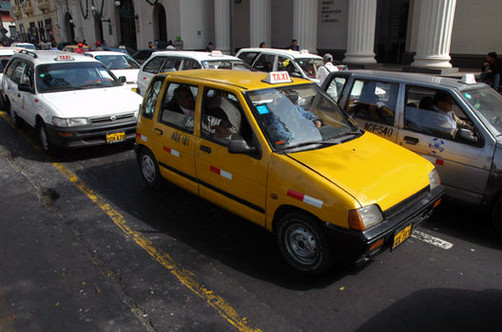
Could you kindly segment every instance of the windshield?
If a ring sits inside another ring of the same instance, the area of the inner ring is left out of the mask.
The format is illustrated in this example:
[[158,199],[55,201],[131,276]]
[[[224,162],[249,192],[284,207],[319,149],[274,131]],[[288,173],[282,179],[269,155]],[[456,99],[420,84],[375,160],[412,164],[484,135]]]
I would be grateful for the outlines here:
[[322,59],[310,58],[303,58],[301,59],[295,59],[295,61],[309,78],[316,78],[316,75],[318,67],[323,65],[323,63]]
[[104,65],[113,70],[122,69],[139,69],[139,65],[137,63],[134,59],[127,55],[99,55],[95,57],[95,58],[103,63]]
[[336,144],[359,135],[362,133],[353,120],[346,115],[333,100],[314,84],[303,84],[248,92],[247,95],[251,103],[250,107],[254,112],[257,120],[273,148],[277,150],[282,150],[289,148],[319,144]]
[[492,128],[496,130],[496,135],[502,135],[502,96],[494,90],[489,87],[473,90],[463,92],[463,96],[465,100],[469,103],[471,107],[477,110],[478,112]]
[[228,70],[234,69],[237,65],[239,70],[243,70],[245,66],[242,61],[232,60],[206,60],[201,62],[204,69],[230,69]]
[[73,90],[108,87],[121,86],[122,84],[103,64],[95,62],[76,62],[71,63],[61,63],[41,65],[37,67],[36,74],[36,85],[39,93],[56,92]]

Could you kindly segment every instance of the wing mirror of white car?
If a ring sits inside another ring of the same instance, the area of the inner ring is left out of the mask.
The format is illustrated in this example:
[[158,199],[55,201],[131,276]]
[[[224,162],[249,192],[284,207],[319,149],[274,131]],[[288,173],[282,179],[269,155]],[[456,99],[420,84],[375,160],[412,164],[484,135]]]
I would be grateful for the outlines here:
[[27,84],[19,84],[18,86],[18,90],[24,92],[32,93],[33,94],[34,92],[34,88]]
[[127,81],[126,77],[125,76],[121,76],[118,78],[121,83],[126,83]]
[[458,139],[469,142],[476,143],[478,142],[478,138],[474,133],[474,132],[468,129],[462,128],[460,128],[458,133],[457,135]]

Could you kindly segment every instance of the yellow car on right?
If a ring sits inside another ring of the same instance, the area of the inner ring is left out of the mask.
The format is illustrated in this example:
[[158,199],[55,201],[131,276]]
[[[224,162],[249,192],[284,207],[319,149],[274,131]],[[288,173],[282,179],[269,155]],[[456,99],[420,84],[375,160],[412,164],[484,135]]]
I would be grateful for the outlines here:
[[428,219],[443,193],[437,173],[431,163],[416,154],[360,128],[313,82],[300,78],[290,78],[288,72],[267,73],[220,70],[191,70],[154,75],[145,95],[137,124],[136,151],[142,177],[148,186],[155,187],[164,179],[229,211],[273,232],[281,254],[290,265],[300,271],[313,274],[324,272],[336,258],[360,263],[388,249],[395,249],[410,237],[412,230]]

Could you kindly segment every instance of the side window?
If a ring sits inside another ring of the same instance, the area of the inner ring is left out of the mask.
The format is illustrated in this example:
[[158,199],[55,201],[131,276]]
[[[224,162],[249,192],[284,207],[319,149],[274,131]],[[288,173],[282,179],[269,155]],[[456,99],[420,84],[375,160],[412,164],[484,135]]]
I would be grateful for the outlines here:
[[164,63],[160,71],[163,72],[179,71],[181,65],[182,59],[178,58],[166,58]]
[[238,136],[242,137],[250,146],[254,145],[252,137],[252,130],[243,113],[242,108],[236,96],[232,93],[223,90],[211,88],[205,88],[203,96],[201,122],[201,136],[204,138],[226,146],[227,146],[231,138]]
[[253,65],[252,64],[254,60],[258,54],[258,52],[245,52],[241,54],[240,53],[239,58],[249,65]]
[[24,73],[27,63],[23,61],[19,61],[16,65],[13,72],[12,76],[12,80],[17,83],[19,84],[21,80],[21,78]]
[[155,109],[163,81],[165,77],[161,76],[156,76],[152,81],[146,94],[144,100],[142,107],[142,115],[147,118],[152,118],[155,111]]
[[155,57],[149,61],[145,66],[143,69],[143,71],[154,74],[159,72],[160,67],[162,64],[165,58],[163,57]]
[[280,56],[278,56],[278,61],[277,70],[280,71],[288,71],[288,73],[292,76],[298,77],[302,77],[302,76],[300,72],[294,64],[293,61],[288,58]]
[[367,80],[356,80],[352,87],[346,109],[348,113],[354,117],[387,125],[391,125],[394,123],[398,86],[399,84]]
[[195,104],[199,88],[191,85],[179,83],[170,83],[168,87],[165,90],[162,103],[162,110],[159,115],[159,121],[163,123],[167,124],[188,132],[193,133],[195,109]]
[[185,59],[183,63],[183,70],[200,69],[201,67],[199,63],[193,60],[187,59]]
[[22,84],[26,84],[30,86],[30,87],[34,87],[33,82],[33,67],[31,64],[27,64],[26,67],[26,69],[22,75],[19,83]]
[[258,59],[254,64],[254,68],[260,71],[269,72],[273,71],[273,68],[275,59],[275,55],[263,54],[261,54]]
[[12,61],[8,67],[6,68],[5,75],[12,78],[13,73],[16,66],[19,64],[20,60],[16,59],[14,60],[12,60]]
[[[440,137],[446,139],[474,143],[478,141],[474,128],[472,123],[455,100],[455,99],[448,91],[409,86],[406,90],[404,121],[404,128],[408,130],[415,131],[423,134]],[[467,132],[457,137],[460,129],[466,129]]]
[[340,98],[343,88],[347,80],[345,77],[334,77],[331,81],[326,91],[328,95],[338,102]]

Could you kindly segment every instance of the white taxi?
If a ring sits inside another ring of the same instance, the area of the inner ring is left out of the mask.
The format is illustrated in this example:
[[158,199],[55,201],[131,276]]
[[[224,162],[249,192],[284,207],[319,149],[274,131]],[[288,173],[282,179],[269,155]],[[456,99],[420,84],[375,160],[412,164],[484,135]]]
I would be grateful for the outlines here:
[[139,71],[140,65],[130,56],[126,54],[120,52],[108,51],[92,51],[90,52],[85,52],[84,55],[91,56],[96,59],[100,61],[108,67],[117,78],[125,83],[127,87],[131,88],[134,91],[136,91],[137,85],[137,79]]
[[160,51],[152,54],[148,60],[142,65],[137,78],[138,87],[137,92],[143,95],[150,81],[155,74],[163,72],[169,72],[182,70],[201,69],[225,69],[250,71],[254,70],[238,58],[229,55],[225,55],[220,51],[205,52],[193,51]]
[[87,56],[57,51],[38,51],[22,50],[13,56],[6,68],[2,82],[6,110],[10,112],[11,120],[17,128],[26,123],[38,131],[43,150],[48,154],[52,154],[61,148],[69,148],[87,147],[135,139],[135,133],[138,109],[142,101],[141,97],[123,85],[101,62]]

